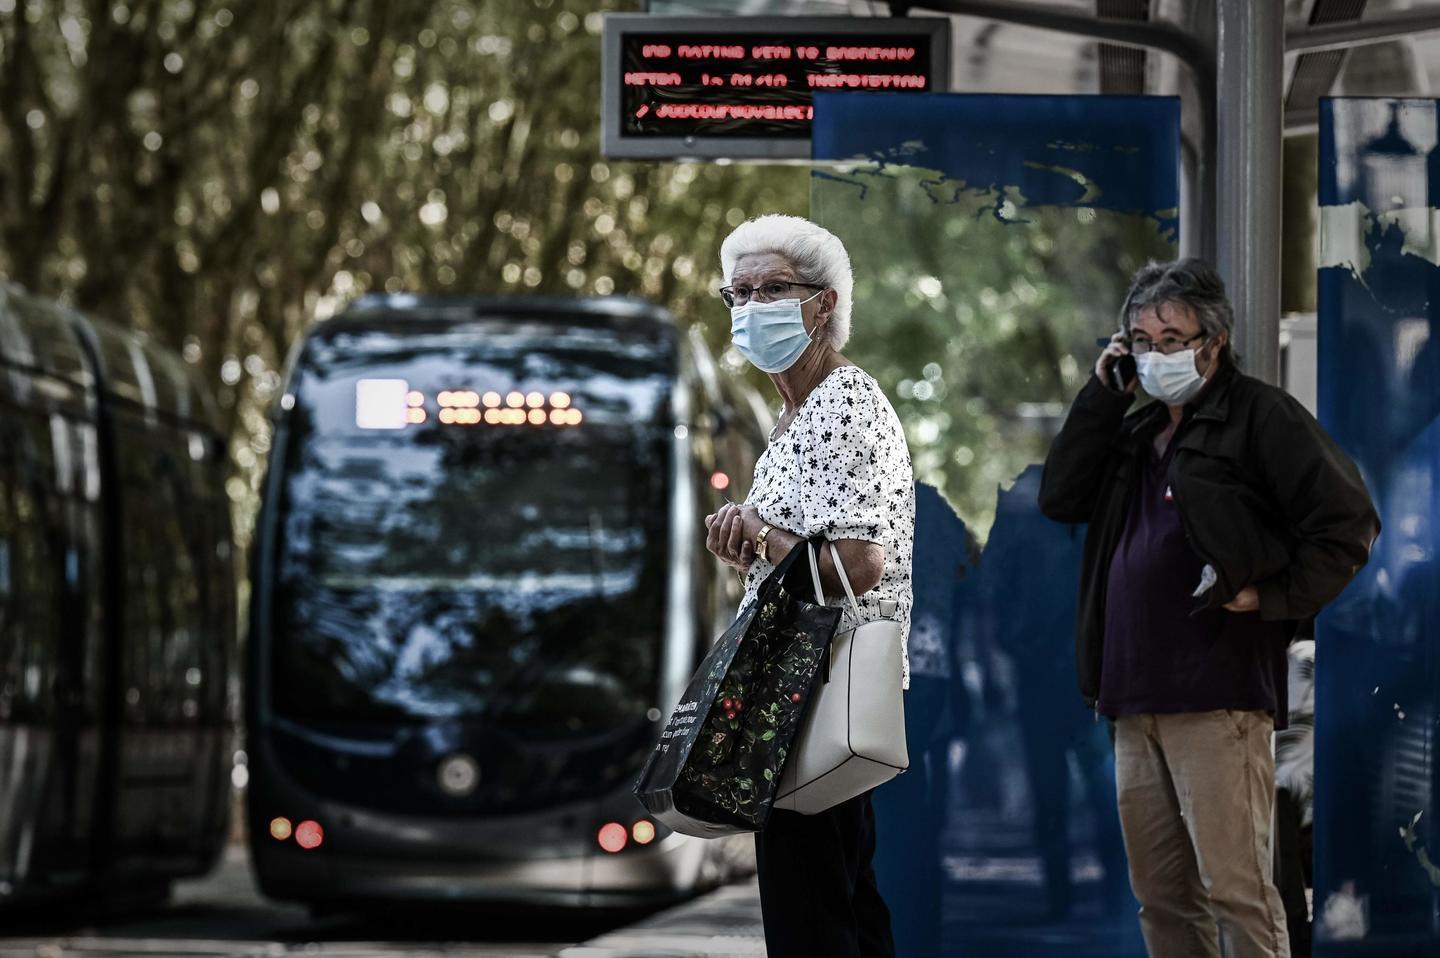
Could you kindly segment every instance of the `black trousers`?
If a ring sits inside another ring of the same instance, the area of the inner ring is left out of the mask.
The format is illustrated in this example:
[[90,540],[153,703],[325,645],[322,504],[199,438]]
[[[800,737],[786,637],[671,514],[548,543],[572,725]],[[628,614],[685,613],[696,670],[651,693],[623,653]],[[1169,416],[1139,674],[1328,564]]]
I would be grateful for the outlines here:
[[809,816],[782,810],[774,811],[766,829],[756,835],[757,864],[767,951],[774,958],[893,958],[895,953],[890,926],[890,915],[878,889],[872,863],[876,842],[875,820],[868,792],[820,814]]

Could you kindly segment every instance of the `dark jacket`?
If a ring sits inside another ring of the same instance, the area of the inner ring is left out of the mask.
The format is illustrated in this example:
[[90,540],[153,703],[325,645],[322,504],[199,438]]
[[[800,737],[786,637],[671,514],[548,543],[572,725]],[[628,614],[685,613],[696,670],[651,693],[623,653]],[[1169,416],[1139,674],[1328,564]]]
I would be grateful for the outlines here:
[[[1170,442],[1178,443],[1168,477],[1190,546],[1216,570],[1218,582],[1196,602],[1196,610],[1228,604],[1247,585],[1257,587],[1262,619],[1285,621],[1289,632],[1337,596],[1365,564],[1381,523],[1356,465],[1292,396],[1226,365],[1198,397]],[[1139,484],[1146,445],[1165,424],[1169,409],[1158,401],[1126,416],[1135,397],[1114,392],[1093,375],[1076,399],[1046,459],[1039,498],[1041,510],[1056,522],[1088,523],[1077,611],[1076,650],[1080,691],[1092,708],[1099,694],[1109,568]]]

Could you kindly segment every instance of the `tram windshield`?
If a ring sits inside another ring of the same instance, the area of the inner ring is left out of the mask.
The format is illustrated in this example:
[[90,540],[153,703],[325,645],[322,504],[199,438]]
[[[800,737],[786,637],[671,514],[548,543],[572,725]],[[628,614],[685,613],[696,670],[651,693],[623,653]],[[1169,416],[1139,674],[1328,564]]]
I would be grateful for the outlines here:
[[276,711],[290,719],[347,725],[475,718],[525,734],[590,733],[636,720],[654,704],[663,613],[669,396],[675,356],[669,330],[614,331],[509,319],[427,331],[413,328],[347,330],[312,341],[296,385],[280,506],[272,686]]

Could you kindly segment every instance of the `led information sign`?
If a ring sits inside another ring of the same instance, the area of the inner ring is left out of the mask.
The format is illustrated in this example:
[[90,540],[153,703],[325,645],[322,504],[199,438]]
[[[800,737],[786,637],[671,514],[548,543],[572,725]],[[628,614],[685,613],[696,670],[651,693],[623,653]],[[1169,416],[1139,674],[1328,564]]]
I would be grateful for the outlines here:
[[[584,420],[583,412],[575,407],[570,394],[560,391],[549,392],[489,391],[482,394],[470,389],[441,390],[435,397],[435,420],[444,425],[534,426],[577,426]],[[403,379],[368,378],[356,380],[355,423],[360,429],[400,429],[429,422],[431,418],[427,410],[427,396]]]
[[610,14],[605,21],[602,124],[605,154],[611,157],[673,157],[808,158],[814,91],[935,92],[948,89],[949,20],[942,18],[653,17],[641,14]]

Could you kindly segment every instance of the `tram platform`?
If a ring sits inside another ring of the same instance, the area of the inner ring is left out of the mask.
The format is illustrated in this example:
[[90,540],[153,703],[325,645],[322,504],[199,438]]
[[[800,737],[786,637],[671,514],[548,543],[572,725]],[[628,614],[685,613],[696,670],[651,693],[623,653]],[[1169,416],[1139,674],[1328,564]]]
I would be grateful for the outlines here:
[[[411,913],[381,910],[361,915],[312,916],[303,907],[263,899],[255,885],[245,848],[233,844],[212,874],[178,883],[170,902],[91,914],[68,909],[34,914],[0,931],[0,958],[117,958],[150,955],[159,958],[252,958],[295,955],[354,958],[402,955],[418,958],[757,958],[765,954],[757,881],[748,878],[624,925],[599,917],[553,915],[540,919],[524,911],[502,912]],[[1005,955],[1011,958],[1144,958],[1134,915],[1105,921],[1098,913],[1097,863],[1091,858],[1076,862],[1076,913],[1067,919],[1044,921],[1040,861],[1015,851],[1016,838],[992,822],[971,825],[992,840],[980,854],[951,851],[943,857],[945,921],[941,958],[975,955]]]
[[762,958],[766,955],[757,882],[751,880],[723,887],[693,901],[659,913],[630,926],[604,934],[583,944],[567,948],[558,953],[560,958],[703,958]]

